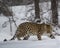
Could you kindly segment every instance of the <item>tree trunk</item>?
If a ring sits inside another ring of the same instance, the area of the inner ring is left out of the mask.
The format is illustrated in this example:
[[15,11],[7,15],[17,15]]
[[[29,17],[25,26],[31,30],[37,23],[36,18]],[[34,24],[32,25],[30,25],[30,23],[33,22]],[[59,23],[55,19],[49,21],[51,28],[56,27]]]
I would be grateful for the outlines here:
[[40,13],[39,4],[39,0],[34,0],[35,10],[35,19],[40,19]]
[[58,25],[58,15],[57,4],[57,0],[51,0],[51,5],[52,15],[52,19],[53,25],[56,25],[54,26]]

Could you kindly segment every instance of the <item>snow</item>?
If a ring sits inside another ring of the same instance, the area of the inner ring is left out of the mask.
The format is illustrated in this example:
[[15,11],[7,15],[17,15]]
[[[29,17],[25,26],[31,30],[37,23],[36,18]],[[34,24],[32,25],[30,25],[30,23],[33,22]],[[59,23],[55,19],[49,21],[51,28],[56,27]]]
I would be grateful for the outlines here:
[[[56,39],[51,39],[45,36],[42,37],[42,40],[37,40],[37,38],[36,37],[34,38],[34,36],[32,36],[29,38],[29,40],[20,40],[19,42],[18,40],[8,41],[7,42],[0,42],[0,48],[60,48],[60,39],[59,39],[60,37],[56,36]],[[34,38],[34,39],[33,38]]]
[[[37,39],[37,36],[32,36],[28,40],[17,40],[16,38],[15,40],[11,41],[8,40],[11,39],[13,36],[11,36],[11,33],[14,35],[15,32],[16,31],[16,28],[15,25],[12,23],[12,25],[13,26],[12,29],[14,31],[10,32],[10,28],[9,28],[10,26],[9,26],[9,22],[7,22],[7,27],[4,28],[2,28],[2,24],[6,21],[8,21],[8,18],[5,17],[0,17],[0,48],[60,48],[60,36],[55,36],[55,39],[51,39],[49,37],[46,36],[42,36],[42,40],[39,40]],[[11,7],[14,13],[14,18],[17,17],[16,21],[18,27],[19,24],[23,22],[26,22],[27,20],[21,20],[22,18],[25,18],[25,13],[26,13],[26,10],[25,9],[27,9],[25,6],[13,6],[13,7]],[[48,7],[50,9],[50,6],[49,5],[51,4],[48,2],[48,3],[44,3],[44,4],[42,3],[42,9],[43,9],[43,12],[46,12],[47,11],[47,6],[46,5],[48,4]],[[51,15],[49,15],[51,11],[48,12],[43,15],[43,17],[47,17],[45,18],[44,21],[46,20],[46,18],[48,18],[50,20],[51,18],[50,17]],[[58,28],[58,30],[56,30],[56,28],[54,28],[56,31],[57,32],[60,33],[60,29]],[[8,41],[5,42],[3,41],[6,38]],[[60,16],[59,16],[59,21],[60,21]],[[5,16],[1,14],[1,16]],[[44,9],[43,6],[44,6]],[[59,22],[60,25],[60,22]],[[45,5],[45,4],[47,4]],[[48,3],[49,3],[49,4]],[[60,14],[60,13],[59,13]],[[49,18],[48,17],[49,17]]]

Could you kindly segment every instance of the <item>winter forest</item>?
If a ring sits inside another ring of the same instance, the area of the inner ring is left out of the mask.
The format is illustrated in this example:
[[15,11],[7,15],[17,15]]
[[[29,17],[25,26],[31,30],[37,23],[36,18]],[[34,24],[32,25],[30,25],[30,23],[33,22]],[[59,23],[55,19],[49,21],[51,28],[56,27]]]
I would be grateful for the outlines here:
[[[0,48],[60,48],[60,0],[0,0]],[[21,41],[20,39],[21,36]]]

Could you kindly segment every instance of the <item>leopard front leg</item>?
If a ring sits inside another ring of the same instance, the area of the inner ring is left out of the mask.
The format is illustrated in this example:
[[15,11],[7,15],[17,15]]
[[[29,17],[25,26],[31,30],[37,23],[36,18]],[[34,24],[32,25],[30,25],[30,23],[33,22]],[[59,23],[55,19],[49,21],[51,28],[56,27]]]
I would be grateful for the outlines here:
[[41,40],[41,36],[40,32],[37,32],[37,36],[38,40]]
[[55,39],[54,35],[52,34],[51,33],[49,37],[52,39]]

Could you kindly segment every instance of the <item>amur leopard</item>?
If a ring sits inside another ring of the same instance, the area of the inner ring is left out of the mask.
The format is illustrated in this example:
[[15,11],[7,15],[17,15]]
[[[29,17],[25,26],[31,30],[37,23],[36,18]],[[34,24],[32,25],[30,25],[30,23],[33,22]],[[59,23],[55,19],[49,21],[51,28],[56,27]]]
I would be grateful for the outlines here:
[[51,39],[55,38],[53,34],[52,33],[52,26],[47,24],[41,23],[43,24],[39,24],[30,22],[23,22],[25,23],[21,23],[18,27],[15,34],[10,40],[14,40],[16,38],[19,40],[21,40],[21,37],[24,37],[23,40],[29,40],[27,39],[31,36],[29,35],[37,35],[38,40],[41,40],[41,35],[43,35],[45,33],[49,34],[48,37],[53,38]]

